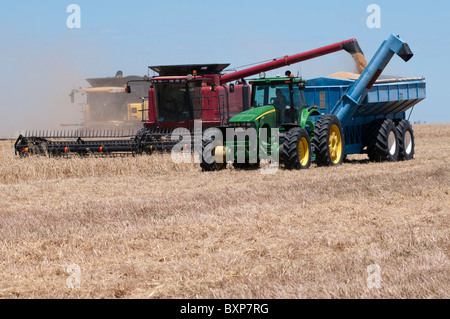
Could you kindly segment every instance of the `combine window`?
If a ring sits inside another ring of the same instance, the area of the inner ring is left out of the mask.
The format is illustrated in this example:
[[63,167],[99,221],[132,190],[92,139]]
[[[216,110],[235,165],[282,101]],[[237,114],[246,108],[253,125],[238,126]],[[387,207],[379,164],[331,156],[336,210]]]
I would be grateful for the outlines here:
[[201,87],[201,82],[190,82],[188,83],[158,83],[155,87],[156,106],[158,121],[161,122],[171,123],[178,122],[185,122],[193,119],[193,95],[200,91],[196,89]]
[[128,97],[126,94],[103,92],[89,92],[87,98],[87,103],[89,106],[89,121],[111,121],[124,120],[126,116],[127,108],[126,108]]

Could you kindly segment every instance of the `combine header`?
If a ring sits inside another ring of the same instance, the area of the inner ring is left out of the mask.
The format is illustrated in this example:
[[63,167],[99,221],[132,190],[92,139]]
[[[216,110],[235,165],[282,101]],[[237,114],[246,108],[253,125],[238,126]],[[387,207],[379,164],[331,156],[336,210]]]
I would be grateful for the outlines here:
[[[17,155],[42,154],[53,156],[59,156],[74,153],[82,155],[97,154],[113,155],[117,153],[139,154],[144,153],[150,153],[155,150],[169,150],[180,141],[172,141],[172,131],[177,128],[185,128],[192,132],[194,128],[195,121],[202,120],[204,130],[211,127],[227,125],[230,119],[241,112],[249,110],[251,106],[251,94],[250,86],[245,82],[244,78],[339,51],[344,50],[353,55],[362,52],[355,38],[314,50],[286,57],[233,73],[222,74],[229,64],[184,65],[170,66],[154,66],[149,68],[160,74],[143,82],[150,82],[150,88],[148,96],[148,120],[138,132],[132,136],[127,135],[120,138],[104,138],[104,134],[91,134],[87,136],[45,136],[29,134],[25,136],[21,135],[16,141],[15,150]],[[133,84],[141,82],[144,80],[132,80],[127,83],[126,93],[131,93]]]

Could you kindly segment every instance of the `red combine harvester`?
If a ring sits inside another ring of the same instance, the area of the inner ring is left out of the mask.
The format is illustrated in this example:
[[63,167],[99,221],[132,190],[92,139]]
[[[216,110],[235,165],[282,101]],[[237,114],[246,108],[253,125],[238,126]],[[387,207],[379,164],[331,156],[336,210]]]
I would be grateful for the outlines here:
[[[110,155],[150,153],[155,150],[162,149],[169,150],[180,141],[172,141],[172,131],[177,128],[185,128],[193,133],[195,121],[202,120],[202,130],[227,124],[230,118],[250,108],[251,91],[244,78],[343,50],[353,55],[362,52],[356,39],[350,39],[314,50],[274,60],[270,62],[228,74],[222,73],[230,64],[183,65],[171,66],[154,66],[149,68],[160,74],[147,80],[151,83],[149,94],[148,120],[135,136],[126,136],[122,138],[105,134],[90,134],[86,136],[76,136],[76,140],[68,140],[63,134],[54,139],[40,136],[25,137],[20,135],[15,144],[15,151],[17,155],[38,154],[47,154],[53,156],[59,156],[71,153],[76,153],[81,155],[100,154]],[[132,84],[143,80],[131,81],[127,83],[126,90],[129,94],[132,90]]]

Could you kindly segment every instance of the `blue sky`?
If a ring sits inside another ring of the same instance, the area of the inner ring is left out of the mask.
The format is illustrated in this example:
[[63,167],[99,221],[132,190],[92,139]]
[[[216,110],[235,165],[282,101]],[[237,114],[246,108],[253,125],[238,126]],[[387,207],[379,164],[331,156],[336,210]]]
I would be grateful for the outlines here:
[[[147,73],[147,65],[199,63],[229,63],[233,66],[239,66],[312,49],[351,38],[357,38],[367,58],[371,58],[381,43],[392,33],[399,34],[411,47],[416,56],[406,64],[396,56],[388,66],[384,74],[404,76],[424,76],[427,80],[427,100],[417,106],[412,116],[412,121],[450,122],[446,85],[450,69],[448,59],[450,49],[449,30],[450,3],[441,1],[377,1],[345,1],[288,1],[221,1],[209,2],[193,0],[189,1],[106,1],[18,0],[2,3],[0,14],[0,54],[1,62],[0,87],[1,135],[13,134],[20,129],[56,126],[55,123],[77,123],[82,118],[78,107],[69,103],[68,94],[73,87],[86,86],[85,78],[111,76],[119,69],[126,75],[142,75]],[[305,79],[332,74],[338,71],[353,71],[352,61],[347,53],[341,52],[289,67],[295,74],[300,73]],[[369,29],[366,24],[368,4],[377,3],[381,8],[381,29]],[[67,29],[67,6],[73,3],[81,6],[81,29]]]

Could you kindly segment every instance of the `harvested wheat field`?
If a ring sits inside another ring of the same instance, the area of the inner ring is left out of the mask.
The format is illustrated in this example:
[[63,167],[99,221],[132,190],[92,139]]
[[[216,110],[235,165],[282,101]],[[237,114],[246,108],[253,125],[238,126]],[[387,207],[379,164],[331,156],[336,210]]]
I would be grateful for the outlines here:
[[[274,175],[264,175],[257,171],[237,171],[231,168],[218,173],[202,173],[198,165],[172,163],[170,157],[164,155],[129,158],[55,159],[43,158],[15,159],[11,144],[1,144],[0,154],[0,298],[268,298],[450,298],[450,124],[443,125],[415,125],[416,141],[416,157],[414,161],[391,163],[368,163],[364,155],[350,157],[346,164],[336,168],[319,168],[314,165],[307,171],[280,171]],[[368,285],[370,265],[378,264],[381,281],[378,288]]]

